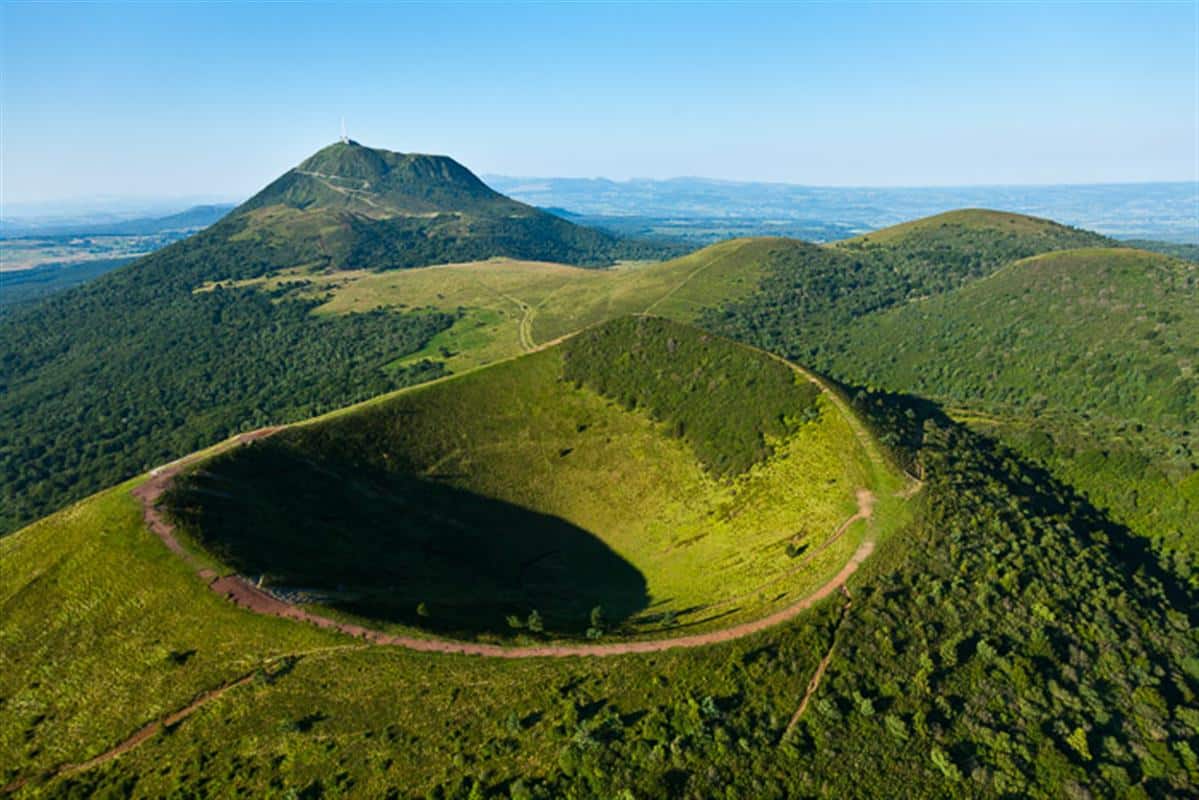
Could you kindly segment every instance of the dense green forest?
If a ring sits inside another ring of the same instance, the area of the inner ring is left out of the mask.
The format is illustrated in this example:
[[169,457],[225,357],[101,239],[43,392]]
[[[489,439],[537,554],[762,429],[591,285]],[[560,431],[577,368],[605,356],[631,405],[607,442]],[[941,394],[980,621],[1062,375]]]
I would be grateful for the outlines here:
[[1131,249],[1089,248],[1047,254],[1015,263],[987,278],[943,295],[870,316],[837,334],[823,367],[850,381],[917,393],[967,409],[962,413],[984,428],[991,427],[1025,455],[1049,467],[1122,522],[1156,542],[1166,560],[1191,581],[1199,580],[1192,565],[1199,556],[1199,452],[1195,439],[1199,410],[1199,382],[1193,369],[1199,361],[1199,269],[1187,262]]
[[762,356],[747,359],[744,349],[719,337],[694,337],[687,326],[657,317],[624,317],[586,331],[568,341],[564,349],[565,377],[611,398],[629,409],[642,408],[690,444],[703,464],[715,475],[735,475],[770,456],[770,440],[784,437],[805,420],[819,414],[815,401],[820,389],[781,362]]
[[768,271],[754,295],[701,316],[702,325],[818,368],[826,367],[831,353],[841,351],[840,338],[864,316],[912,300],[942,293],[991,273],[1016,259],[1049,251],[1108,243],[1099,235],[1014,215],[967,211],[948,214],[893,229],[881,239],[863,237],[828,247],[785,241],[768,258]]
[[1179,576],[1189,581],[1192,587],[1199,590],[1199,473],[1194,455],[1199,451],[1199,431],[1171,429],[1073,414],[1043,413],[1032,416],[1015,414],[999,416],[966,413],[962,414],[970,425],[1004,441],[1027,458],[1044,467],[1085,496],[1112,519],[1154,542],[1164,562]]
[[1029,411],[1066,410],[1139,423],[1185,428],[1199,421],[1199,377],[1192,371],[1199,358],[1199,267],[1176,259],[1124,248],[1085,249],[1048,254],[1014,263],[990,277],[949,293],[865,319],[838,335],[837,366],[852,380],[978,406],[990,403]]
[[376,313],[338,317],[312,316],[313,302],[274,302],[267,294],[247,289],[192,290],[206,279],[243,275],[255,266],[238,260],[206,232],[84,285],[12,311],[0,321],[0,431],[1,531],[10,531],[64,504],[158,464],[243,430],[279,421],[299,419],[439,374],[440,366],[426,362],[401,370],[383,370],[384,365],[401,355],[419,350],[433,335],[452,324],[453,316],[442,312]]
[[[1134,531],[1155,541],[1180,576],[1193,581],[1199,548],[1199,465],[1194,439],[1199,390],[1194,373],[1199,337],[1199,272],[1188,262],[1132,249],[1089,247],[1042,254],[1006,265],[1001,260],[1036,245],[1036,238],[992,251],[980,245],[979,231],[959,237],[950,227],[950,242],[974,242],[975,252],[964,249],[936,270],[910,251],[907,236],[883,236],[852,261],[818,248],[781,246],[767,261],[768,271],[755,294],[702,316],[702,326],[782,354],[848,382],[919,394],[962,408],[963,415],[1017,447],[1024,456],[1053,470]],[[950,288],[960,277],[953,264],[991,263],[989,276]],[[859,287],[842,297],[846,283]]]

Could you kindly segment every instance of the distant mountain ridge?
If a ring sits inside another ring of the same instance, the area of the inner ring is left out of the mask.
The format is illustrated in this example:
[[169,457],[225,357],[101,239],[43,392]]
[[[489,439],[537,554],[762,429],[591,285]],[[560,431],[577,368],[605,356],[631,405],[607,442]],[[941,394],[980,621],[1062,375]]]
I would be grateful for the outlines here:
[[234,204],[198,204],[179,212],[163,216],[139,217],[133,219],[96,222],[38,224],[12,220],[0,220],[0,238],[63,236],[115,236],[148,235],[172,231],[192,231],[201,229],[218,221],[234,208]]

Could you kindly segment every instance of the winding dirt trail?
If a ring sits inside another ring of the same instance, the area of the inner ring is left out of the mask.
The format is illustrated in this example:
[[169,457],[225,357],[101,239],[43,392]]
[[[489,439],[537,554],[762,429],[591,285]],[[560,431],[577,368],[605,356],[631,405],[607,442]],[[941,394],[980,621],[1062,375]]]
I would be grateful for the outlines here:
[[[158,502],[176,475],[195,459],[190,457],[154,470],[150,479],[133,490],[133,495],[142,503],[145,524],[173,552],[181,556],[213,590],[238,606],[254,612],[307,623],[358,638],[377,645],[396,646],[419,652],[455,654],[511,659],[545,657],[596,657],[659,652],[675,649],[701,647],[730,641],[754,634],[792,619],[842,587],[874,550],[874,540],[865,540],[838,573],[813,592],[794,603],[767,616],[717,631],[673,638],[596,644],[554,644],[514,647],[483,643],[438,639],[428,639],[397,635],[323,616],[286,602],[264,591],[239,574],[219,576],[203,566],[183,548],[176,535],[174,526],[158,506]],[[859,510],[841,525],[835,535],[841,535],[854,521],[871,519],[873,512],[874,495],[863,488],[858,493]],[[234,446],[274,434],[279,428],[266,428],[236,437],[225,446]]]
[[62,764],[33,776],[23,776],[0,788],[0,795],[14,793],[27,786],[31,780],[49,780],[90,770],[114,759],[136,748],[160,732],[178,725],[205,705],[219,699],[232,690],[250,683],[259,675],[262,669],[286,660],[297,662],[303,658],[317,657],[340,651],[359,649],[370,645],[341,645],[283,654],[269,658],[259,667],[199,694],[186,705],[144,725],[131,735],[114,746],[85,761]]
[[843,606],[828,649],[826,653],[819,663],[807,686],[800,703],[785,729],[780,741],[785,740],[801,719],[808,705],[818,688],[834,654],[838,632],[852,605],[852,597],[846,586],[842,585],[840,588],[846,600]]
[[221,697],[230,690],[249,683],[254,679],[255,673],[251,672],[234,680],[202,693],[186,706],[158,720],[148,723],[134,734],[114,747],[87,761],[62,767],[55,774],[56,776],[73,774],[91,769],[115,758],[133,749],[162,730],[176,725],[206,704]]

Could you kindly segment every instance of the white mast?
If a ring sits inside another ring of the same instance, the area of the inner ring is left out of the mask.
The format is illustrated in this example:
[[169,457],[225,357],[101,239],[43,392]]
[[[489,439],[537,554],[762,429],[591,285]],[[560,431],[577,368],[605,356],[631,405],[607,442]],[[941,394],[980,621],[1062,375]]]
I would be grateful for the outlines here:
[[344,116],[341,119],[341,135],[340,139],[341,143],[349,143],[349,138],[346,131],[346,126]]

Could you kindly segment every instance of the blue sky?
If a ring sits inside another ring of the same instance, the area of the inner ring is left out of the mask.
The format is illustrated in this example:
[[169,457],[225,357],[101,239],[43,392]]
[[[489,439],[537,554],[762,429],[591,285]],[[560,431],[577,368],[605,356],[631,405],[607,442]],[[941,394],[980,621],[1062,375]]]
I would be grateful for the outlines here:
[[92,196],[200,196],[242,198],[335,137],[343,114],[353,137],[374,147],[450,154],[480,173],[553,176],[666,177],[685,175],[829,185],[943,185],[1188,180],[1197,178],[1197,3],[1129,3],[653,5],[38,4],[2,1],[3,191],[7,206]]

